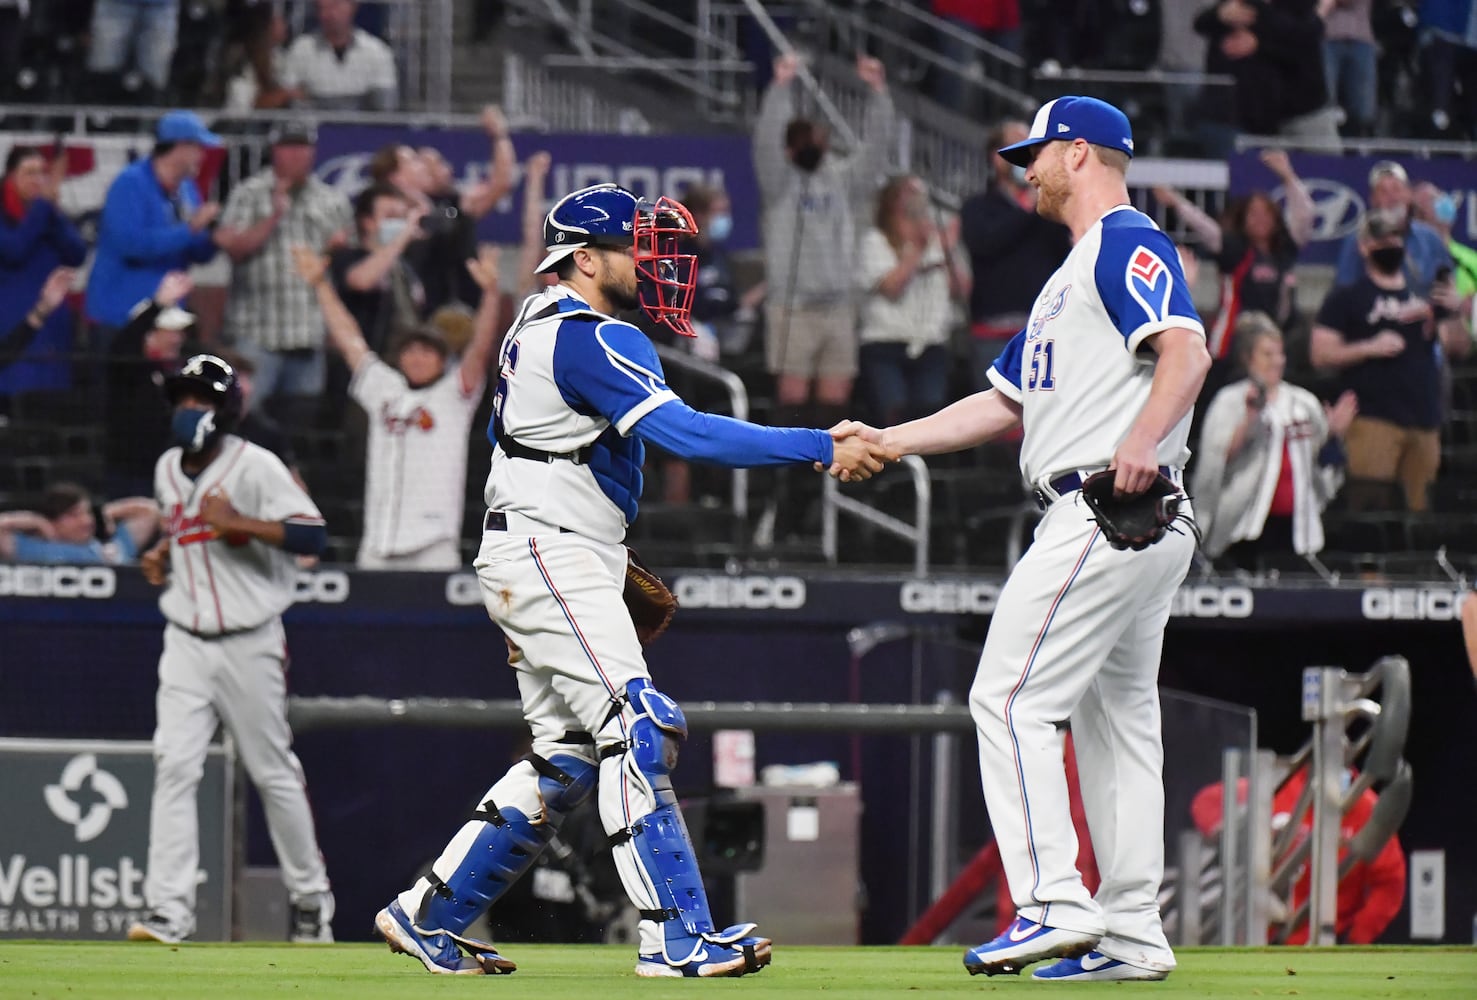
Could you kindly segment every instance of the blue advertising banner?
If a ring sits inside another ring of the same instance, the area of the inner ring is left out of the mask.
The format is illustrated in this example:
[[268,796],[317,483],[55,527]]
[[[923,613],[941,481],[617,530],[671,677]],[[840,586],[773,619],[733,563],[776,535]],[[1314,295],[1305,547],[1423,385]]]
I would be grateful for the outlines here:
[[[1304,263],[1335,264],[1342,240],[1356,229],[1367,202],[1369,171],[1385,157],[1347,157],[1292,153],[1290,162],[1309,190],[1315,205],[1314,235],[1300,258]],[[1459,159],[1426,159],[1406,158],[1398,161],[1407,169],[1412,185],[1426,180],[1453,194],[1457,201],[1457,215],[1453,230],[1454,239],[1471,246],[1477,238],[1477,163]],[[1234,154],[1229,160],[1231,196],[1242,196],[1258,190],[1270,192],[1280,204],[1285,200],[1281,186],[1274,174],[1261,162],[1256,152]]]
[[[568,192],[593,184],[613,180],[642,197],[678,196],[695,182],[726,189],[734,205],[734,230],[728,244],[734,249],[750,249],[759,246],[759,197],[747,135],[651,135],[647,136],[523,133],[512,136],[520,165],[515,189],[484,218],[479,231],[483,240],[514,245],[521,240],[522,162],[539,150],[551,153],[552,165],[546,193],[550,203]],[[318,176],[351,197],[368,183],[368,163],[376,150],[391,143],[436,147],[448,161],[458,178],[471,182],[486,176],[490,154],[488,136],[475,129],[409,129],[385,126],[323,125],[318,134]]]

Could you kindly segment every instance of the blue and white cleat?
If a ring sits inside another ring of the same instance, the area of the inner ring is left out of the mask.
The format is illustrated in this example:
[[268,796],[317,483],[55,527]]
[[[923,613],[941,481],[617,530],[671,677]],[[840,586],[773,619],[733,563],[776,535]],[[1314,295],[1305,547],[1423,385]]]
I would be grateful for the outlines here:
[[664,952],[639,956],[635,971],[640,977],[736,977],[758,972],[771,962],[772,940],[750,934],[757,925],[749,923],[730,926],[721,931],[703,934],[693,940],[695,944],[685,958],[673,958]]
[[1035,980],[1073,982],[1102,981],[1162,981],[1168,976],[1167,972],[1137,966],[1111,958],[1097,951],[1093,950],[1077,958],[1065,958],[1034,972],[1031,978]]
[[1018,916],[1007,929],[993,940],[966,951],[963,964],[971,975],[1019,974],[1026,965],[1049,958],[1074,958],[1087,954],[1098,944],[1102,936],[1036,924]]
[[375,927],[394,953],[403,953],[417,959],[432,973],[465,975],[482,974],[509,974],[516,971],[516,965],[501,956],[491,944],[440,930],[426,930],[415,926],[397,900],[377,913]]

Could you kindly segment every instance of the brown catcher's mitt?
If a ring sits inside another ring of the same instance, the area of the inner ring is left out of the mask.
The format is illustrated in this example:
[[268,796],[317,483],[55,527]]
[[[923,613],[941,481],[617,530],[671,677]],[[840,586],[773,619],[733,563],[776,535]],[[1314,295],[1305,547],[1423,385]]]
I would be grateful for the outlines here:
[[643,563],[636,552],[628,546],[628,559],[623,597],[640,642],[644,647],[659,638],[668,627],[678,607],[677,599],[657,575]]

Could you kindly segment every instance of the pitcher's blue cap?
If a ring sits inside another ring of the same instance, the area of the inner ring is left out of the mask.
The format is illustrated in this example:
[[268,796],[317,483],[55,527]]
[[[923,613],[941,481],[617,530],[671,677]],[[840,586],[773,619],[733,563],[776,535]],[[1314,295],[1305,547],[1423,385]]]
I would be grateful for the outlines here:
[[1048,102],[1039,109],[1032,124],[1028,138],[999,150],[999,155],[1007,161],[1018,166],[1028,166],[1033,156],[1033,148],[1051,141],[1083,139],[1089,143],[1121,151],[1132,157],[1134,152],[1131,126],[1123,112],[1113,105],[1095,98],[1079,96],[1066,96]]

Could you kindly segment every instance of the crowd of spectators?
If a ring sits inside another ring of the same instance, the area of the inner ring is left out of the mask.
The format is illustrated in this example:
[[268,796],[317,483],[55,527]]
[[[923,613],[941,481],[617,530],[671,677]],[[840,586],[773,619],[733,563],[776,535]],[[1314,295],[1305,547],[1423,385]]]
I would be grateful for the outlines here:
[[[328,110],[393,110],[401,104],[396,56],[383,37],[386,24],[384,5],[344,0],[45,0],[5,0],[0,3],[0,97],[45,103],[152,104],[184,103],[243,111],[292,107]],[[302,26],[296,37],[290,37],[290,21]]]
[[[1220,157],[1232,148],[1238,134],[1282,135],[1334,145],[1339,136],[1367,137],[1372,135],[1459,139],[1477,136],[1477,22],[1471,0],[942,0],[917,0],[917,5],[950,24],[930,41],[959,67],[959,72],[934,70],[933,97],[969,116],[978,112],[980,92],[968,80],[1001,65],[978,65],[979,49],[961,40],[965,32],[1024,60],[1031,80],[1043,85],[1071,70],[1139,71],[1148,68],[1189,75],[1167,84],[1147,80],[1120,95],[1165,112],[1164,141],[1184,152]],[[1201,85],[1201,73],[1229,76],[1233,86]]]
[[[303,120],[278,123],[264,170],[232,186],[224,207],[202,194],[196,183],[205,155],[221,141],[193,112],[171,111],[158,118],[152,151],[117,173],[106,195],[85,280],[78,275],[90,248],[56,203],[60,172],[39,148],[12,149],[0,197],[0,423],[13,406],[21,416],[29,402],[59,393],[70,409],[94,413],[104,432],[87,487],[114,497],[150,494],[156,460],[167,443],[170,412],[161,390],[162,379],[197,349],[222,354],[243,383],[243,417],[236,432],[275,452],[298,475],[293,442],[303,432],[323,432],[346,442],[336,464],[369,471],[355,508],[364,518],[361,565],[459,566],[469,440],[496,337],[506,322],[495,257],[477,242],[475,222],[511,190],[516,163],[502,114],[490,108],[483,117],[491,148],[485,178],[458,186],[438,151],[390,144],[375,155],[372,181],[353,202],[315,176],[316,132]],[[211,329],[189,305],[201,298],[189,270],[218,258],[228,270],[223,325]],[[8,519],[4,553],[41,559],[49,549],[9,544],[11,535],[50,540],[53,505],[41,504],[45,518],[24,511]],[[107,559],[131,560],[138,550],[108,536]],[[13,496],[8,453],[5,507],[39,494],[34,486]],[[23,420],[16,423],[45,435],[48,429]]]
[[[536,287],[551,157],[539,151],[518,162],[504,117],[491,107],[481,117],[489,145],[486,169],[459,179],[439,149],[389,143],[367,160],[366,185],[351,201],[317,177],[316,130],[304,119],[275,123],[262,170],[230,186],[223,206],[196,185],[204,161],[222,141],[193,112],[171,111],[158,118],[152,151],[116,175],[99,216],[89,275],[78,276],[89,247],[56,202],[64,165],[42,148],[12,148],[0,190],[0,332],[0,406],[23,392],[75,389],[95,393],[106,422],[102,474],[90,487],[111,496],[147,495],[169,420],[159,389],[162,376],[199,348],[227,355],[250,396],[240,433],[275,452],[298,474],[294,445],[305,432],[334,435],[334,460],[364,468],[352,510],[361,567],[442,569],[459,563],[469,476],[467,453],[492,356],[513,304]],[[800,110],[796,56],[780,55],[761,99],[752,144],[759,203],[736,206],[722,188],[694,184],[682,192],[700,227],[686,249],[700,260],[694,338],[667,342],[709,361],[744,367],[769,423],[826,426],[851,413],[886,424],[927,412],[974,387],[1003,344],[1025,323],[1037,291],[1070,249],[1066,230],[1039,217],[1024,172],[999,158],[956,216],[942,217],[920,176],[888,173],[898,123],[883,63],[863,54],[854,69],[867,94],[855,149],[833,150],[826,124]],[[1313,232],[1313,200],[1284,152],[1261,154],[1280,186],[1281,203],[1262,190],[1234,200],[1214,219],[1168,187],[1152,192],[1189,236],[1181,254],[1193,274],[1198,254],[1219,269],[1220,300],[1206,317],[1216,368],[1199,406],[1197,469],[1209,557],[1228,567],[1254,568],[1273,550],[1313,556],[1322,548],[1324,509],[1426,511],[1439,464],[1450,368],[1469,352],[1477,254],[1452,239],[1457,199],[1386,161],[1370,172],[1369,213],[1343,248],[1333,290],[1319,302],[1299,295],[1300,253]],[[521,173],[523,246],[502,294],[496,261],[478,246],[477,222],[515,189]],[[1196,24],[1252,36],[1288,11],[1268,12],[1270,0],[1232,0],[1201,10]],[[364,36],[348,0],[321,0],[308,50],[335,37],[342,56]],[[742,280],[726,246],[737,213],[760,219],[764,276]],[[815,482],[782,476],[769,492],[771,511],[789,511],[788,532],[804,531]],[[221,324],[208,323],[188,270],[213,259],[228,273]],[[697,481],[683,464],[656,457],[655,492],[671,504],[691,501]],[[1329,58],[1305,86],[1337,88],[1348,67]],[[990,132],[992,148],[1023,138],[1027,123],[1005,119]],[[285,51],[269,87],[299,99]],[[968,22],[968,4],[936,4],[940,14]],[[994,43],[1024,45],[1003,21]],[[1314,16],[1329,16],[1353,5],[1323,4]],[[18,531],[41,533],[37,519],[20,519]]]

